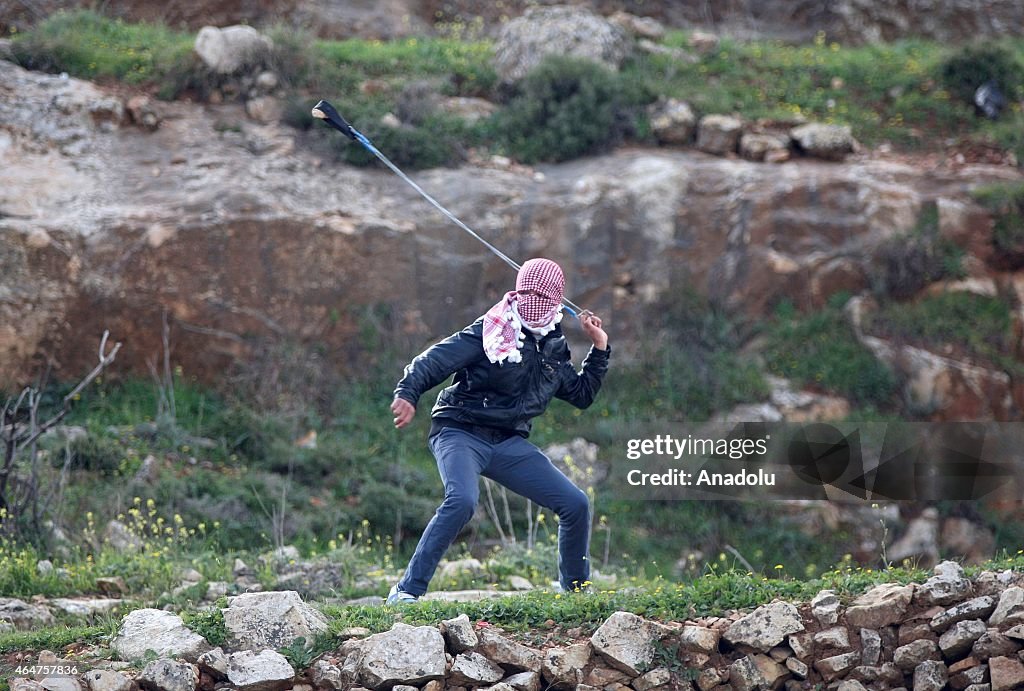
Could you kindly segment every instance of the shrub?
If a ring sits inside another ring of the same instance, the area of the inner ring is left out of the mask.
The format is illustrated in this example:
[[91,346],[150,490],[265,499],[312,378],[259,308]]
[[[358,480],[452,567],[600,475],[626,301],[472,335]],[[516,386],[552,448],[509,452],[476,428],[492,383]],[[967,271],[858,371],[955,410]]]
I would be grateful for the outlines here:
[[993,226],[992,241],[999,254],[995,259],[1000,266],[1012,270],[1024,267],[1024,183],[1007,183],[980,188],[973,194],[979,203],[992,212],[994,222]]
[[[124,450],[118,441],[107,437],[95,434],[91,434],[75,439],[71,446],[75,464],[78,467],[105,475],[114,475],[119,468],[122,460],[125,456]],[[59,459],[55,457],[53,462],[57,463]]]
[[764,353],[769,370],[774,374],[792,379],[805,386],[813,386],[843,395],[861,405],[882,404],[888,401],[895,388],[895,381],[891,373],[858,341],[840,308],[832,304],[821,312],[800,316],[787,305],[783,305],[774,324],[769,327],[767,344]]
[[1021,78],[1022,66],[1012,52],[999,45],[979,45],[964,46],[947,58],[941,65],[940,71],[942,84],[957,98],[973,103],[974,94],[978,87],[990,81],[995,81],[1001,91],[1010,99],[1015,98],[1022,82]]
[[881,297],[907,298],[917,293],[930,283],[947,278],[961,278],[965,275],[962,266],[963,250],[951,240],[940,236],[939,227],[938,209],[935,203],[925,205],[914,229],[908,234],[891,238],[879,248],[876,259],[873,280],[875,292]]
[[498,118],[498,129],[511,154],[523,162],[560,161],[609,149],[633,130],[633,119],[628,107],[649,99],[635,85],[631,85],[609,70],[593,62],[565,57],[548,57],[524,79],[518,91],[510,100],[506,109]]

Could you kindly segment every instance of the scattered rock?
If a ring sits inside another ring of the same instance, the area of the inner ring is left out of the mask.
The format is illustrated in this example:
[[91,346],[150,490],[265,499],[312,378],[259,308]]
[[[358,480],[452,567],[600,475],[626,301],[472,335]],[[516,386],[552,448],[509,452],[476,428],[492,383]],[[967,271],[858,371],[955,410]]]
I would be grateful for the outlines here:
[[122,660],[130,661],[144,658],[150,649],[160,656],[173,656],[194,660],[211,647],[203,637],[187,628],[179,617],[173,613],[154,609],[139,609],[128,614],[123,621],[120,631],[111,643],[111,647]]
[[698,30],[691,33],[688,41],[688,45],[699,53],[704,54],[709,53],[717,49],[721,39],[716,35]]
[[1019,659],[1007,657],[994,657],[989,660],[989,667],[992,691],[1006,691],[1024,686],[1024,666]]
[[685,145],[692,141],[697,123],[697,117],[688,103],[672,98],[653,103],[648,109],[649,121],[652,132],[660,144],[679,145]]
[[848,624],[857,628],[878,629],[898,622],[902,619],[913,596],[915,585],[903,585],[889,583],[876,586],[856,599],[846,611],[846,619]]
[[[856,144],[850,127],[845,125],[832,125],[817,123],[809,123],[795,128],[790,131],[790,136],[806,154],[818,158],[829,160],[840,161],[849,153],[853,152]],[[895,561],[896,557],[890,557]]]
[[630,53],[630,40],[623,28],[582,7],[555,6],[545,7],[530,7],[523,15],[506,23],[502,28],[495,44],[495,66],[499,76],[504,82],[516,82],[523,78],[547,56],[555,54],[593,60],[615,70]]
[[[359,653],[356,671],[360,683],[371,689],[398,683],[413,684],[443,678],[445,673],[445,656],[444,641],[439,631],[431,626],[414,627],[397,622],[390,631],[376,634],[359,641]],[[496,662],[500,662],[486,652],[480,651]]]
[[139,686],[148,691],[195,691],[199,678],[198,669],[190,663],[167,659],[160,659],[147,664],[137,680]]
[[997,606],[987,622],[994,627],[1005,623],[1012,624],[1017,624],[1024,620],[1024,588],[1017,586],[1012,586],[1005,589],[1000,596]]
[[507,578],[510,587],[514,590],[519,591],[528,591],[534,589],[534,585],[527,579],[521,576],[516,575],[512,575]]
[[227,677],[231,685],[239,691],[282,691],[291,686],[295,676],[295,671],[284,656],[273,650],[264,650],[258,653],[247,650],[232,654],[228,660]]
[[752,613],[741,618],[728,627],[722,637],[733,646],[744,645],[765,652],[782,642],[787,635],[803,631],[804,627],[797,608],[788,602],[777,601],[758,608]]
[[668,684],[671,680],[671,673],[666,667],[658,667],[646,673],[632,682],[632,687],[637,691],[650,691],[655,688]]
[[455,656],[449,675],[446,679],[446,683],[453,685],[467,686],[472,687],[493,684],[503,679],[505,675],[502,668],[479,653],[470,651]]
[[112,670],[91,670],[82,675],[90,691],[130,691],[132,687],[132,680],[120,672]]
[[739,118],[727,115],[719,115],[711,114],[700,119],[697,132],[697,148],[709,153],[720,155],[724,155],[736,152],[739,139],[742,132],[743,123]]
[[442,562],[439,566],[437,574],[441,579],[452,579],[464,575],[469,575],[475,577],[483,575],[486,571],[483,565],[478,559],[471,558],[452,561]]
[[932,630],[940,633],[956,623],[970,619],[984,619],[992,613],[996,605],[995,600],[989,596],[982,596],[956,605],[945,611],[937,614],[931,619],[930,624]]
[[280,100],[272,96],[264,95],[247,100],[245,105],[247,115],[253,120],[262,124],[269,124],[279,122],[283,114],[284,107]]
[[688,625],[684,625],[678,633],[680,650],[707,654],[711,654],[718,651],[718,645],[721,634],[719,631],[699,626]]
[[91,618],[98,614],[110,612],[123,604],[123,600],[119,599],[97,598],[74,599],[68,598],[56,598],[49,601],[51,605],[70,615],[87,618]]
[[479,643],[478,650],[490,659],[511,672],[533,671],[541,669],[543,662],[542,656],[538,651],[509,639],[486,627],[478,632]]
[[913,676],[913,691],[942,691],[946,686],[948,679],[948,672],[946,666],[942,662],[929,660],[923,662],[915,668]]
[[470,124],[487,119],[498,110],[498,106],[494,103],[485,99],[476,97],[447,97],[440,100],[438,104],[438,109],[443,112],[460,118]]
[[809,672],[809,668],[808,665],[794,657],[785,659],[785,666],[791,673],[799,679],[806,679]]
[[980,620],[966,620],[955,624],[940,636],[938,644],[943,656],[947,659],[957,659],[970,651],[977,640],[986,633],[987,628],[984,622]]
[[790,155],[789,147],[790,143],[789,138],[779,135],[756,133],[742,133],[739,142],[739,152],[742,157],[748,160],[778,163],[789,159]]
[[40,680],[40,685],[44,691],[83,691],[82,686],[76,678],[70,677],[47,677]]
[[13,598],[0,598],[0,622],[9,622],[16,630],[25,631],[54,625],[54,618],[48,609],[42,605],[29,604],[19,599]]
[[298,637],[304,638],[307,646],[311,646],[316,635],[328,630],[328,621],[319,611],[302,601],[298,593],[291,591],[270,591],[261,593],[248,593],[229,598],[228,607],[223,612],[228,638],[225,648],[229,650],[260,650],[268,648],[276,650],[292,645]]
[[355,686],[355,680],[353,675],[344,673],[339,667],[321,659],[316,661],[311,668],[310,673],[310,678],[315,687],[319,689],[333,691],[343,691]]
[[222,28],[207,26],[201,28],[196,37],[194,49],[205,65],[213,71],[220,74],[230,74],[252,64],[261,57],[267,54],[273,47],[273,42],[252,27],[243,25],[235,25]]
[[938,644],[934,641],[926,639],[920,639],[896,648],[893,654],[893,662],[900,669],[906,672],[910,671],[926,660],[936,660],[940,659]]
[[632,613],[620,611],[612,614],[595,632],[591,638],[592,647],[614,667],[634,676],[639,676],[641,670],[653,661],[655,653],[655,643],[672,631],[662,625],[644,619]]
[[583,681],[584,670],[591,658],[592,650],[590,643],[586,642],[561,648],[552,648],[545,654],[543,666],[543,674],[546,680],[552,685],[565,688],[573,688]]
[[916,589],[915,600],[927,605],[947,605],[960,600],[970,593],[972,586],[971,581],[965,577],[962,567],[954,561],[944,561],[934,568],[934,575]]
[[116,597],[125,595],[129,592],[127,585],[122,577],[117,576],[115,577],[100,577],[96,579],[96,587],[105,595],[112,597]]
[[479,643],[478,638],[469,619],[466,614],[461,614],[452,620],[445,620],[441,622],[439,629],[453,652],[460,653],[473,648]]

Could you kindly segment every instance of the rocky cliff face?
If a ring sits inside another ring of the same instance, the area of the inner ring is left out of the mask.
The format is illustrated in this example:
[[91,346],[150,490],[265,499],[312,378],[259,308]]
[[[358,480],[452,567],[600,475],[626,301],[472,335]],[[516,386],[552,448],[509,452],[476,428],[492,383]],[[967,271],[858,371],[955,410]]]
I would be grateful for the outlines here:
[[[261,339],[315,343],[334,361],[344,362],[370,314],[390,313],[386,328],[416,347],[473,319],[508,289],[512,276],[506,266],[436,213],[399,179],[384,171],[347,168],[297,142],[294,129],[251,122],[240,107],[159,103],[162,122],[155,132],[130,124],[123,103],[131,94],[117,94],[71,79],[35,74],[0,61],[0,386],[24,380],[41,357],[52,359],[61,376],[74,376],[93,361],[95,337],[105,329],[126,343],[118,362],[144,372],[146,360],[159,352],[161,313],[167,310],[173,327],[174,358],[193,374],[214,376]],[[415,179],[470,225],[513,257],[552,256],[566,265],[572,299],[606,316],[609,328],[625,337],[640,332],[644,311],[691,287],[744,314],[762,315],[784,296],[800,305],[817,306],[837,291],[858,291],[869,284],[872,255],[880,242],[913,228],[924,204],[938,204],[940,233],[973,248],[972,273],[991,275],[984,261],[990,220],[970,199],[968,190],[987,181],[1020,178],[1019,170],[1004,166],[948,165],[937,159],[913,162],[862,154],[841,164],[800,159],[778,165],[722,158],[686,150],[634,150],[530,171],[479,166],[421,172]]]

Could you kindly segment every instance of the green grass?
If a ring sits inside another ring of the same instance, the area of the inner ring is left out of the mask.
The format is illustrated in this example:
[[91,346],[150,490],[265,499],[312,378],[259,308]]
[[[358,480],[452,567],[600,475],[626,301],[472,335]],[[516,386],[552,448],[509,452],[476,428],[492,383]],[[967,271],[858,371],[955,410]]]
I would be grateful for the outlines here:
[[[992,243],[999,254],[995,260],[1005,264],[1007,268],[1015,269],[1024,266],[1024,183],[1005,183],[982,187],[974,191],[973,195],[978,202],[992,212],[994,220],[992,239]],[[1017,136],[1023,136],[1018,129]]]
[[943,346],[949,345],[955,349],[950,355],[966,355],[980,361],[1010,368],[1014,371],[1022,371],[1021,365],[1015,360],[1011,308],[999,298],[964,292],[948,292],[924,297],[912,303],[891,303],[883,305],[869,317],[865,326],[868,331],[900,341],[933,349],[943,352]]
[[800,385],[815,388],[844,396],[862,406],[883,406],[889,403],[895,388],[895,380],[888,370],[864,347],[858,343],[837,299],[829,306],[817,312],[801,316],[789,305],[781,305],[775,319],[766,329],[767,343],[764,354],[768,369],[774,374],[791,379]]
[[[961,93],[992,60],[963,48],[916,39],[861,46],[842,46],[822,35],[802,46],[773,41],[722,40],[719,46],[693,63],[668,56],[638,53],[620,70],[616,94],[635,107],[662,95],[688,100],[699,114],[739,112],[747,119],[804,117],[817,121],[852,125],[854,136],[870,146],[887,140],[900,148],[923,149],[942,147],[946,138],[974,138],[1016,151],[1024,161],[1024,116],[1016,99],[1024,88],[1016,69],[1000,71],[1012,104],[1000,122],[991,123],[977,116]],[[353,39],[338,41],[318,40],[303,32],[277,25],[266,29],[276,45],[260,67],[275,70],[289,96],[289,121],[309,129],[308,105],[321,97],[332,98],[361,130],[398,151],[403,163],[418,168],[455,163],[471,145],[505,150],[529,160],[552,160],[589,152],[593,147],[551,147],[549,139],[565,140],[558,116],[524,130],[503,127],[501,122],[524,123],[538,111],[517,103],[515,93],[501,90],[491,62],[494,47],[486,40],[461,41],[448,37],[425,37],[388,41]],[[96,80],[118,80],[143,85],[168,98],[191,92],[202,97],[225,81],[206,72],[191,51],[193,36],[155,25],[129,24],[85,10],[54,14],[27,33],[14,37],[15,56],[25,66]],[[491,124],[466,128],[439,114],[426,113],[400,133],[380,129],[379,115],[409,110],[408,87],[424,82],[444,94],[482,96],[508,105]],[[646,142],[649,137],[643,115],[634,108],[611,129]],[[1005,39],[992,44],[1004,65],[1024,62],[1024,39]],[[343,159],[360,166],[372,161],[351,146],[338,152]],[[684,48],[689,34],[672,30],[663,42],[668,47]],[[444,156],[430,142],[432,134],[454,155]]]

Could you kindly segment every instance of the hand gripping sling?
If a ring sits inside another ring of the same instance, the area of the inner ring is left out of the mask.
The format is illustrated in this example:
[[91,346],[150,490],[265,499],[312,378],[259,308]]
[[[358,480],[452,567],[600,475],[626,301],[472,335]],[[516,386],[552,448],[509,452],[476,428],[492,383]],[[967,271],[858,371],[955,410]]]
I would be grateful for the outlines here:
[[[494,254],[517,271],[522,267],[520,265],[474,231],[427,193],[375,147],[371,141],[347,122],[329,102],[321,99],[312,110],[312,115],[360,144],[382,162],[393,172],[412,187],[424,198],[459,227],[484,245]],[[584,310],[567,298],[563,298],[562,303],[572,316],[578,319]]]

